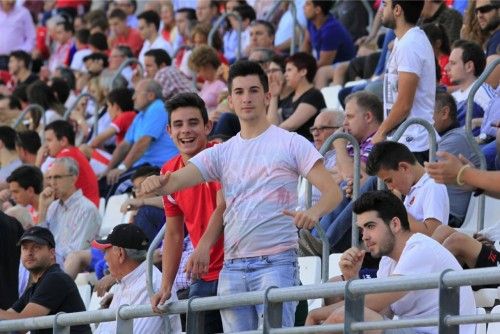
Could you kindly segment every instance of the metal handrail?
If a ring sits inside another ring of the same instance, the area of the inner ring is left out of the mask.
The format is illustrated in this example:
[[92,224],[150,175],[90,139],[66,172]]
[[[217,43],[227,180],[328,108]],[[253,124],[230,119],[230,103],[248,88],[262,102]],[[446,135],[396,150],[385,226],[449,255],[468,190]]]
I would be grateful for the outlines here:
[[[290,10],[293,20],[293,29],[291,42],[290,47],[290,55],[292,55],[295,51],[296,34],[297,34],[296,28],[301,26],[300,25],[297,18],[297,8],[295,2],[292,0],[284,0],[290,3]],[[278,9],[278,8],[281,4],[282,1],[277,1],[273,6],[269,12],[267,14],[265,18],[266,21],[271,21],[272,16],[273,16]],[[301,43],[303,38],[303,34],[302,29],[300,29],[301,33],[301,37],[299,41],[299,46]]]
[[[493,71],[498,64],[500,64],[500,58],[497,58],[485,68],[483,72],[474,83],[471,88],[467,98],[467,106],[465,126],[467,140],[471,146],[474,152],[478,155],[480,162],[479,169],[486,170],[486,159],[472,133],[472,121],[474,101],[474,96],[487,78]],[[485,195],[483,192],[478,199],[478,210],[477,231],[481,231],[484,227],[485,203]]]
[[366,0],[361,0],[361,2],[367,12],[368,16],[368,24],[367,29],[369,30],[372,26],[374,18],[374,15],[373,10],[368,1]]
[[238,21],[240,29],[237,30],[237,54],[236,59],[240,59],[242,55],[241,51],[241,37],[242,23],[242,19],[238,12],[231,12],[229,13],[225,13],[220,16],[214,24],[211,29],[208,36],[208,42],[209,46],[213,47],[213,37],[223,23],[226,18],[231,16],[235,17]]
[[[357,199],[359,193],[360,183],[360,149],[359,144],[353,136],[347,133],[335,133],[328,137],[322,146],[319,151],[324,156],[329,150],[333,142],[338,139],[344,139],[350,142],[353,147],[354,153],[354,164],[353,187],[353,192],[351,198],[353,201]],[[318,232],[320,239],[322,242],[322,260],[321,258],[322,271],[321,276],[324,283],[328,281],[329,269],[329,253],[330,249],[329,241],[322,227],[318,223],[315,227]],[[353,213],[352,220],[352,232],[351,237],[353,246],[358,245],[359,237],[359,232],[355,225],[356,223],[356,215]],[[308,209],[312,206],[312,185],[306,178],[306,203]]]
[[143,66],[139,61],[137,58],[127,58],[119,67],[113,77],[111,83],[112,81],[112,88],[115,86],[115,82],[117,79],[121,74],[125,68],[131,64],[137,64],[140,70],[140,77],[143,78],[144,74],[144,70]]
[[429,134],[429,162],[435,161],[436,157],[437,145],[437,141],[436,132],[433,126],[427,121],[423,119],[419,118],[409,118],[402,123],[397,129],[394,133],[391,138],[392,141],[398,141],[403,135],[409,126],[414,125],[421,125],[426,129]]
[[153,240],[150,244],[146,257],[147,273],[146,283],[148,295],[151,298],[155,293],[152,280],[153,265],[153,258],[154,252],[157,248],[164,236],[166,228],[166,224],[164,224]]
[[[43,123],[45,127],[46,125],[46,119],[45,110],[41,105],[37,104],[29,104],[21,113],[16,120],[13,126],[14,130],[15,129],[21,124],[25,117],[28,112],[32,109],[38,109],[41,113],[41,119],[43,119]],[[41,139],[43,143],[43,138],[41,138]]]
[[[432,289],[438,288],[441,292],[462,286],[475,285],[496,284],[500,283],[500,272],[496,267],[456,271],[451,271],[404,276],[359,280],[354,280],[347,282],[324,283],[312,285],[273,289],[269,292],[263,291],[246,292],[232,295],[197,298],[190,302],[185,300],[169,303],[160,307],[164,314],[170,314],[187,313],[189,302],[191,310],[196,312],[241,306],[262,304],[267,297],[267,302],[278,303],[300,300],[340,296],[355,297],[374,293]],[[44,328],[50,328],[57,324],[61,330],[70,326],[87,324],[96,322],[123,321],[134,318],[159,316],[152,311],[151,305],[143,305],[123,306],[117,311],[112,309],[81,312],[12,320],[5,320],[0,322],[0,332],[9,331],[25,331]],[[434,316],[423,319],[411,319],[370,322],[351,322],[347,329],[348,334],[362,329],[399,328],[426,325],[437,326],[441,317],[445,326],[449,326],[470,323],[481,323],[495,321],[500,321],[500,314],[466,315],[447,314],[441,307],[439,317]],[[300,333],[321,332],[332,327],[320,326],[310,327],[271,329],[270,333],[297,333],[300,328]],[[334,328],[341,331],[344,325],[340,324]],[[353,311],[346,306],[346,314]],[[263,333],[261,331],[252,331],[252,333]],[[454,301],[445,300],[450,304]]]
[[77,98],[73,104],[68,108],[64,114],[63,119],[67,121],[69,117],[73,111],[78,105],[78,104],[82,98],[88,98],[94,101],[94,117],[93,132],[97,137],[98,131],[99,110],[99,106],[96,99],[90,94],[88,93],[81,93]]

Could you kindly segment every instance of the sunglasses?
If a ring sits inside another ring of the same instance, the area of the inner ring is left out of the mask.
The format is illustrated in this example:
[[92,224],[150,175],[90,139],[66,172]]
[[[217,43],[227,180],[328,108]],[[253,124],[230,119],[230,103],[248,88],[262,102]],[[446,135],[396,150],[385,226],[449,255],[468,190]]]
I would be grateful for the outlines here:
[[484,14],[496,9],[497,9],[497,6],[490,4],[491,5],[487,5],[475,8],[475,14],[481,13]]

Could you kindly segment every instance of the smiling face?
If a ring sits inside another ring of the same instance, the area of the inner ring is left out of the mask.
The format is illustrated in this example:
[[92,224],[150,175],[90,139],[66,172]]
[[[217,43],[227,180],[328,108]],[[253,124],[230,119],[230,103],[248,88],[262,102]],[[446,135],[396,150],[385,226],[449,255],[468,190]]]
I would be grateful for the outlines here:
[[228,97],[229,106],[233,109],[241,121],[258,121],[266,117],[266,111],[271,97],[269,92],[265,92],[262,84],[259,79],[258,75],[249,75],[247,76],[239,76],[234,78],[232,84],[232,89],[230,94]]
[[182,156],[185,161],[192,157],[201,151],[206,147],[208,140],[207,139],[212,127],[210,122],[204,124],[200,109],[193,107],[179,107],[172,112],[171,115],[170,125],[168,127],[168,131],[171,137]]
[[360,229],[362,235],[362,239],[367,249],[371,254],[372,257],[377,258],[384,256],[389,256],[393,251],[395,244],[395,237],[389,226],[379,217],[377,211],[368,211],[357,215],[357,221],[356,223]]

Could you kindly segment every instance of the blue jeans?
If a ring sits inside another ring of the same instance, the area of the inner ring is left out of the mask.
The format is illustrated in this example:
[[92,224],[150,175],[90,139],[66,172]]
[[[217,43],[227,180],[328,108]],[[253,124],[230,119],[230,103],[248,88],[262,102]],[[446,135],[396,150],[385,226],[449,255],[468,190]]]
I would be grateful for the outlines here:
[[[191,284],[189,288],[189,298],[196,297],[208,297],[217,295],[218,280],[210,281],[206,281],[199,279]],[[205,314],[204,332],[208,334],[214,333],[218,333],[222,332],[222,326],[220,312],[221,311],[215,310],[211,311],[206,311]]]
[[[228,260],[224,261],[224,266],[220,273],[219,278],[218,295],[221,296],[253,291],[261,291],[273,286],[280,287],[289,287],[299,285],[299,270],[297,258],[297,252],[294,248],[284,252],[272,255]],[[263,316],[264,305],[250,305],[220,310],[224,332],[236,332],[254,330],[263,326]],[[297,302],[287,302],[283,304],[283,312],[282,323],[283,327],[293,327]]]

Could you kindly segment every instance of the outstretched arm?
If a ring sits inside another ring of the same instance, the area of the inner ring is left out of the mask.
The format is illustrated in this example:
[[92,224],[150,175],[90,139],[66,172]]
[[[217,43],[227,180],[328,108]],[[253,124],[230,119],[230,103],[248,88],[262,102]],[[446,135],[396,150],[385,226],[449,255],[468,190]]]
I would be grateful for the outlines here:
[[191,163],[173,173],[169,173],[162,175],[149,176],[142,184],[142,190],[144,194],[168,195],[177,191],[194,186],[205,181],[197,167],[194,164]]

